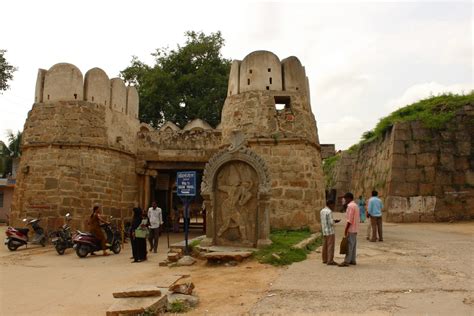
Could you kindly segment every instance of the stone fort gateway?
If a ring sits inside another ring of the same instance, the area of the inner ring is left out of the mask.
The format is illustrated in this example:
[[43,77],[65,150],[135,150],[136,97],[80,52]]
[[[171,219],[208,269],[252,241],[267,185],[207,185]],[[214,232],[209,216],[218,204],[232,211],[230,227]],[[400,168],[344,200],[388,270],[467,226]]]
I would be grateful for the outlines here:
[[326,189],[337,190],[337,198],[347,190],[367,197],[374,188],[380,191],[386,205],[386,220],[399,222],[440,221],[474,218],[474,174],[472,161],[474,126],[472,119],[474,110],[470,104],[458,112],[450,130],[441,132],[425,129],[417,122],[396,124],[383,139],[365,146],[358,155],[344,153],[333,173],[334,187],[326,188],[321,159],[334,154],[334,147],[319,144],[316,122],[312,112],[308,80],[305,69],[297,58],[292,56],[282,60],[268,50],[249,53],[242,61],[234,60],[230,70],[227,97],[223,105],[220,125],[215,128],[197,118],[181,128],[171,122],[166,122],[158,129],[139,121],[139,96],[134,86],[126,86],[120,78],[110,79],[102,69],[94,68],[84,74],[74,65],[62,63],[38,72],[34,103],[25,123],[22,140],[22,153],[12,205],[11,222],[16,225],[23,217],[40,217],[48,230],[61,226],[65,213],[73,214],[72,227],[82,229],[93,205],[100,204],[105,214],[114,216],[115,220],[129,219],[136,202],[144,209],[155,199],[167,215],[183,207],[176,193],[176,171],[197,171],[199,196],[195,198],[192,210],[206,208],[206,238],[202,244],[258,247],[269,243],[269,229],[296,229],[308,227],[313,231],[319,230],[319,212],[325,204]]
[[41,217],[44,226],[51,230],[61,224],[67,211],[73,215],[72,227],[85,228],[85,220],[96,202],[102,206],[104,213],[118,219],[129,218],[135,202],[145,208],[155,199],[167,213],[177,206],[176,189],[176,172],[182,170],[197,170],[200,194],[195,201],[195,206],[204,203],[207,213],[206,240],[209,244],[259,246],[267,244],[270,228],[310,228],[317,231],[319,210],[325,205],[325,191],[323,178],[321,152],[315,119],[311,110],[309,89],[305,69],[295,56],[280,60],[273,52],[257,51],[247,55],[242,61],[234,60],[231,66],[227,97],[223,106],[221,123],[214,129],[199,118],[180,128],[171,122],[166,122],[158,130],[138,120],[139,96],[134,86],[126,86],[120,78],[110,79],[102,69],[94,68],[83,74],[72,64],[62,63],[38,71],[34,103],[25,123],[22,142],[22,154],[12,206],[11,219],[14,224],[24,217]]

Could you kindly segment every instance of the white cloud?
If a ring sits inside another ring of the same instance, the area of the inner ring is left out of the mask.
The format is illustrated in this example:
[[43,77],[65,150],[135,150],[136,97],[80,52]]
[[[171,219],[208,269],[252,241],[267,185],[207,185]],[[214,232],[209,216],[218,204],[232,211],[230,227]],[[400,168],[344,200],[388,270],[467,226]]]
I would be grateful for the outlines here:
[[445,93],[465,94],[469,92],[474,89],[474,85],[471,83],[455,84],[449,85],[445,85],[435,82],[430,82],[428,83],[416,84],[406,89],[404,93],[400,96],[396,98],[392,99],[388,101],[385,107],[387,110],[391,112],[399,108],[413,103],[431,96],[437,95]]

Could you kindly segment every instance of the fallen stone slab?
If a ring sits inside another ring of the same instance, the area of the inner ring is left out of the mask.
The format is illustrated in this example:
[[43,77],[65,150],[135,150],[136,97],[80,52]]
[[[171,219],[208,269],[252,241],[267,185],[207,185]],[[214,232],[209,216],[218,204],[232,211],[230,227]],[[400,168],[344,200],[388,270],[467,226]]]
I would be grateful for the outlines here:
[[314,234],[313,234],[309,237],[294,245],[290,248],[297,249],[306,249],[307,246],[315,241],[320,235],[320,233],[316,233]]
[[237,252],[213,252],[207,253],[203,256],[209,261],[231,261],[231,260],[239,262],[243,261],[246,258],[250,257],[253,253],[248,251],[243,251]]
[[199,246],[197,247],[200,251],[209,252],[253,252],[251,253],[258,251],[258,249],[256,248],[243,247],[227,246],[215,246],[203,247]]
[[168,295],[168,299],[167,310],[171,309],[171,304],[176,303],[174,302],[180,301],[184,303],[187,307],[192,308],[197,306],[199,302],[199,298],[197,296],[191,295],[187,295],[175,293]]
[[158,286],[148,285],[139,285],[141,286],[137,286],[120,291],[116,292],[112,294],[114,298],[118,298],[139,297],[146,297],[161,296],[161,291]]
[[177,274],[173,275],[165,275],[159,276],[159,278],[155,280],[149,281],[146,283],[153,283],[156,287],[161,288],[168,288],[173,284],[174,284],[179,280],[183,278],[189,277],[189,275],[185,274]]
[[157,313],[165,310],[168,302],[168,295],[164,295],[159,297],[133,297],[117,299],[113,303],[106,312],[106,316],[136,315],[142,313],[143,313],[147,310],[151,310]]

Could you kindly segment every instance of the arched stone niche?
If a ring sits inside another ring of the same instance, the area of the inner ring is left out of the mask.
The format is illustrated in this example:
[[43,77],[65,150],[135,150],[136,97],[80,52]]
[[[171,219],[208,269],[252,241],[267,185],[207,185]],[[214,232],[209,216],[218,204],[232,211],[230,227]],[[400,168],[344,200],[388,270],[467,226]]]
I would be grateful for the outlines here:
[[111,107],[112,109],[122,113],[126,112],[127,89],[122,79],[118,78],[114,78],[110,80],[111,88]]
[[239,93],[255,90],[273,90],[282,91],[282,81],[281,64],[279,58],[274,53],[267,51],[255,51],[246,56],[240,64],[240,75]]
[[242,143],[237,146],[233,145],[215,154],[206,165],[201,190],[201,195],[206,206],[207,216],[206,237],[202,242],[202,246],[219,245],[242,247],[260,247],[270,244],[269,235],[269,203],[271,183],[268,170],[264,160],[248,147]]
[[98,68],[92,68],[85,74],[84,87],[85,101],[93,102],[102,105],[106,106],[110,106],[110,81],[107,75],[102,69]]
[[74,65],[66,63],[60,63],[54,65],[46,72],[44,80],[43,102],[66,101],[83,101],[83,77],[81,71]]

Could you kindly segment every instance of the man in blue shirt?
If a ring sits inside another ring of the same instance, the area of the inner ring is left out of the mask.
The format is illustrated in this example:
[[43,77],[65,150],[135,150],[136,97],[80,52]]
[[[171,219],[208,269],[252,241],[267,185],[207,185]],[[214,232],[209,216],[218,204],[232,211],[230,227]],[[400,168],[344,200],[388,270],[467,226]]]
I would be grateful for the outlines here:
[[378,233],[378,240],[383,242],[382,225],[382,211],[383,205],[382,201],[378,197],[378,191],[372,191],[372,196],[369,200],[368,205],[368,213],[370,217],[372,229],[372,238],[369,240],[374,243],[377,239],[377,231]]

